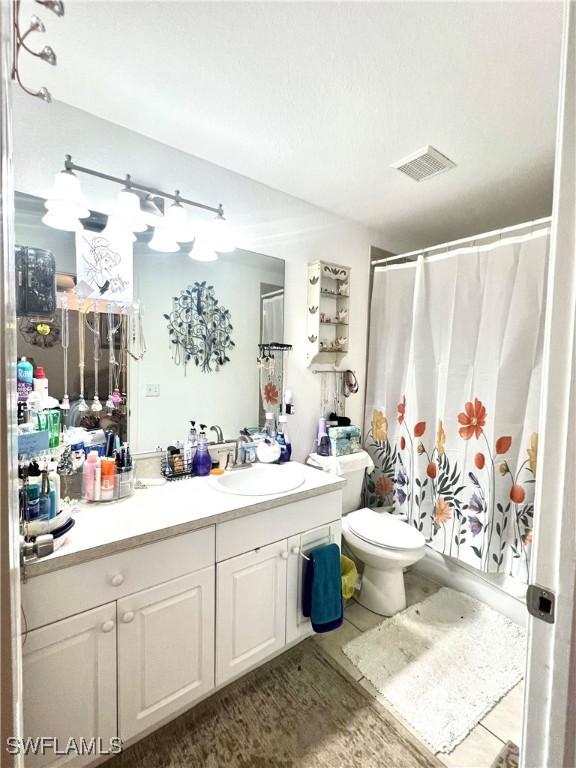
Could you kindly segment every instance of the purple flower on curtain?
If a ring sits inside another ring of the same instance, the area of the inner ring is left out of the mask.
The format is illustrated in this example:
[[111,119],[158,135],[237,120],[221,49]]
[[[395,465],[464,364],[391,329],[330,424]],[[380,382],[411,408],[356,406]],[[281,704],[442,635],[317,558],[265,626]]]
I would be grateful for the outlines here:
[[483,526],[478,517],[474,516],[469,516],[468,519],[470,525],[470,529],[473,535],[475,536],[482,532]]
[[[473,511],[477,513],[481,513],[484,511],[484,507],[483,503],[481,499],[477,493],[473,493],[469,503],[469,508]],[[472,517],[468,519],[473,519]]]
[[399,504],[402,505],[406,502],[407,498],[406,494],[402,488],[397,488],[396,490],[396,494]]

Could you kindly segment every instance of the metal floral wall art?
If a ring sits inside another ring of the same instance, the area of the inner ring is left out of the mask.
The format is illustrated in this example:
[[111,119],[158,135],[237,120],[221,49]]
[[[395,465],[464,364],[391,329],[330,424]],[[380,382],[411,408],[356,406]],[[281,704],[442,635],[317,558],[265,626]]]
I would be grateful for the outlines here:
[[221,305],[215,295],[213,286],[197,282],[181,291],[180,295],[173,297],[172,312],[163,316],[168,322],[168,330],[173,360],[178,365],[182,364],[185,368],[191,360],[204,372],[218,371],[221,366],[230,361],[227,352],[235,346],[231,337],[232,327],[230,311]]

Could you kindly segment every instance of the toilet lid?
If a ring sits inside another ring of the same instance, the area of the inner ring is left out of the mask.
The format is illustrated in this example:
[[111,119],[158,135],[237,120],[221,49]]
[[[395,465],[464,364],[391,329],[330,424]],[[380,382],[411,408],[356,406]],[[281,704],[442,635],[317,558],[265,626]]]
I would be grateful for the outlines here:
[[346,520],[350,530],[361,539],[378,547],[396,549],[413,549],[425,545],[425,539],[421,532],[395,516],[384,512],[380,513],[368,508],[362,508],[347,515]]

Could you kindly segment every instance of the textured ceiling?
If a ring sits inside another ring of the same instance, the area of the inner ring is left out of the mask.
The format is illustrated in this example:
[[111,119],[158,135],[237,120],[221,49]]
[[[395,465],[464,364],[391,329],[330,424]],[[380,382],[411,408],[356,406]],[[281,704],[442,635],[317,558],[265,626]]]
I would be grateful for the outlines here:
[[[57,51],[60,65],[49,73],[36,67],[32,75],[48,85],[56,98],[384,232],[385,240],[403,248],[418,247],[550,213],[562,4],[554,2],[381,2],[138,2],[68,1],[64,19],[47,18],[47,39]],[[419,184],[389,167],[391,163],[429,143],[458,163],[456,169]]]

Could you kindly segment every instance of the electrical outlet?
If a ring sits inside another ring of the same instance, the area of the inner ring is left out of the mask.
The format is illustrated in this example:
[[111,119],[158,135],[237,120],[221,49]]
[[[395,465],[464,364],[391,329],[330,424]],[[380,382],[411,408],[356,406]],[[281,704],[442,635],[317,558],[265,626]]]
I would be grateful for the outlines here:
[[146,384],[145,387],[144,397],[160,397],[160,384]]

